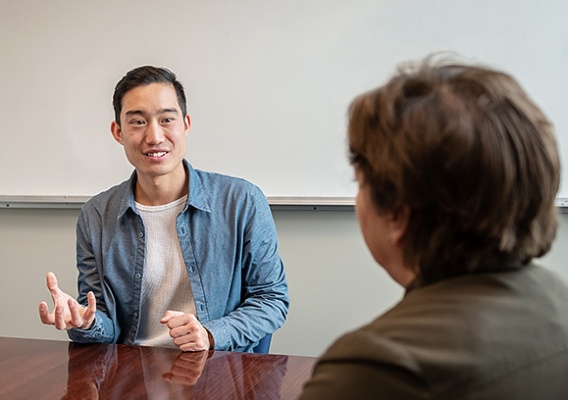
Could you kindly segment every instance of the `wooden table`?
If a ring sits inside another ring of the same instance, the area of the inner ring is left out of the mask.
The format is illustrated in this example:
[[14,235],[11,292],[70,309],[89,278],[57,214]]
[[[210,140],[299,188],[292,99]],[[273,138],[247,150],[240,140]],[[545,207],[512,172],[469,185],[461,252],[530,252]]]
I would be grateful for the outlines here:
[[294,399],[298,397],[305,381],[309,378],[316,359],[312,357],[286,356],[215,351],[192,353],[184,353],[174,349],[104,344],[83,345],[64,341],[11,338],[0,337],[0,400],[20,399],[26,400],[39,399],[213,399],[217,400],[234,399]]

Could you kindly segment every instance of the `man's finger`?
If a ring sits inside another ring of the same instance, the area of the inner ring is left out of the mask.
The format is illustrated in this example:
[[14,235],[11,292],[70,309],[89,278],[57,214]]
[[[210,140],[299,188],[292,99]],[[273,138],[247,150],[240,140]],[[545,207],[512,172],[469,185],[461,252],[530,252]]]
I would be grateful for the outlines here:
[[58,298],[61,292],[59,288],[58,287],[58,282],[56,277],[54,273],[50,272],[46,275],[46,280],[47,286],[50,292],[51,297],[55,307],[58,305]]
[[50,291],[53,290],[57,290],[58,288],[58,282],[56,276],[53,272],[48,272],[46,276],[46,280],[47,286]]
[[49,315],[49,311],[47,303],[43,302],[41,302],[39,306],[39,313],[41,321],[44,324],[53,325],[54,323],[53,317]]
[[68,300],[68,304],[70,312],[71,320],[72,324],[76,327],[80,327],[83,323],[83,317],[81,316],[80,309],[83,307],[78,304],[76,300],[75,300],[71,298]]
[[63,306],[58,304],[55,308],[55,326],[58,330],[62,330],[66,329],[65,316],[65,310]]
[[88,307],[87,312],[88,312],[94,315],[96,311],[96,299],[94,294],[91,290],[87,295],[88,301]]
[[83,316],[83,320],[87,322],[85,327],[83,328],[85,329],[89,328],[93,322],[96,311],[96,299],[94,293],[91,291],[87,293],[88,303],[87,308]]

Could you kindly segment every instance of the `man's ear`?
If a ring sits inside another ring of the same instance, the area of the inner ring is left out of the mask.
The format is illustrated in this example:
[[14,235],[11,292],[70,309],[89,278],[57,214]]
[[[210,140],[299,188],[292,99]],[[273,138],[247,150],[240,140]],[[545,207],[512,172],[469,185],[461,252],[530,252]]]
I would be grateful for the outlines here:
[[110,128],[112,134],[114,138],[118,143],[123,144],[122,138],[122,134],[120,125],[115,121],[112,121]]
[[185,135],[187,137],[189,133],[191,122],[191,120],[189,114],[186,114],[185,119],[184,117]]
[[406,205],[391,213],[390,217],[389,226],[390,232],[389,234],[392,244],[400,245],[404,238],[408,225],[410,214],[410,208]]

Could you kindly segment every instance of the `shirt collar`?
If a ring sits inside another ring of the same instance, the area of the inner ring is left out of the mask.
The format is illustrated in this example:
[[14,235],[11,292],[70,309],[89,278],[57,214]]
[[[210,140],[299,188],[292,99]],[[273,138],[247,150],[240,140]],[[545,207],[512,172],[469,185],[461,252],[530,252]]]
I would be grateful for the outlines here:
[[186,205],[184,211],[190,206],[203,211],[207,212],[211,211],[209,199],[204,187],[202,180],[198,173],[191,165],[188,161],[184,159],[183,161],[185,169],[189,172],[188,175],[188,197]]
[[[185,158],[183,161],[184,167],[188,173],[188,196],[186,204],[183,210],[184,213],[189,206],[202,211],[211,212],[210,203],[201,178],[196,170],[191,165]],[[123,184],[123,190],[124,192],[121,197],[121,201],[119,217],[123,216],[128,210],[132,210],[134,213],[139,214],[135,205],[134,189],[136,184],[137,174],[134,170],[128,181]]]

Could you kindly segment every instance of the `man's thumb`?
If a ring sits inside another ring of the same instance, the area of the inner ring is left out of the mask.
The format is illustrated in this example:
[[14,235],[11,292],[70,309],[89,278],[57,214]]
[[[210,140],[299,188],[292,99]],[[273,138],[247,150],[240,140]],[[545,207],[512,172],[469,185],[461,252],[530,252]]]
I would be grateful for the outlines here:
[[178,316],[184,315],[184,313],[179,311],[177,311],[167,310],[164,315],[160,321],[160,323],[166,323],[171,319]]

